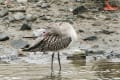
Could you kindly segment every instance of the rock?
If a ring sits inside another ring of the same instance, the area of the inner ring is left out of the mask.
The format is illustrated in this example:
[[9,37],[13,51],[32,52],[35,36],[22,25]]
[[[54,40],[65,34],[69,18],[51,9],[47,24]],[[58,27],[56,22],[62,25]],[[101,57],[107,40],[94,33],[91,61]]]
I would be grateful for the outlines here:
[[18,12],[14,14],[15,21],[16,20],[21,20],[25,18],[25,17],[24,13],[22,13]]
[[80,13],[88,11],[86,10],[88,9],[83,6],[80,6],[76,8],[73,10],[73,15],[76,15]]
[[84,19],[87,19],[89,16],[86,14],[81,14],[77,16]]
[[51,6],[46,2],[47,1],[42,0],[38,2],[37,2],[36,6],[43,8],[47,8]]
[[25,8],[24,7],[20,7],[18,8],[11,8],[10,7],[9,12],[26,12]]
[[27,14],[25,18],[27,21],[33,21],[37,19],[37,16],[31,14]]
[[108,34],[108,35],[116,32],[113,31],[104,30],[100,31],[100,33],[107,34]]
[[4,0],[0,0],[0,4],[4,4]]
[[28,2],[28,0],[17,0],[18,3],[24,3]]
[[40,0],[28,0],[28,2],[38,2]]
[[9,18],[8,16],[9,22],[15,21],[15,18],[13,16],[9,16]]
[[86,41],[93,41],[99,39],[95,36],[89,36],[91,37],[86,37],[86,38],[82,40]]
[[25,57],[26,55],[22,53],[20,53],[19,52],[18,57]]
[[107,20],[107,18],[110,18],[103,14],[99,14],[95,16],[99,19],[102,19]]
[[92,16],[94,15],[90,13],[83,13],[78,15],[77,14],[77,19],[79,17],[85,19],[91,19],[96,20],[96,17]]
[[47,8],[51,6],[47,3],[42,3],[40,7],[43,8]]
[[86,59],[86,54],[83,52],[75,52],[75,53],[69,56],[67,56],[67,59],[70,60],[81,60]]
[[9,37],[7,35],[1,34],[0,35],[0,41],[4,41],[9,40]]
[[84,33],[84,30],[79,29],[78,31],[81,33]]
[[96,22],[91,25],[96,26],[100,26],[104,24],[101,22]]
[[49,16],[41,16],[40,19],[43,20],[51,20],[51,17]]
[[0,17],[3,17],[7,15],[9,11],[7,10],[9,9],[4,8],[6,9],[2,9],[0,12]]
[[18,40],[12,40],[11,42],[11,46],[14,48],[19,49],[24,47],[28,45],[28,42],[26,41],[24,41],[20,39]]
[[82,0],[76,0],[74,1],[84,3],[86,1]]
[[31,24],[25,23],[21,26],[20,30],[31,30]]
[[84,52],[88,55],[93,54],[91,55],[99,54],[97,55],[103,54],[106,52],[103,50],[96,50],[98,51],[91,50],[87,50]]

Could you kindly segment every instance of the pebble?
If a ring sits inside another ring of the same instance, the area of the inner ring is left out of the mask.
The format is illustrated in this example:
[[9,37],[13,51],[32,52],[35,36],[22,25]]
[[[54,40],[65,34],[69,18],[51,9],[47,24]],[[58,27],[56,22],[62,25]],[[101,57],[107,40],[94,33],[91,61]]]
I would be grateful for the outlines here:
[[76,0],[74,1],[84,3],[86,1],[82,0]]
[[37,18],[38,17],[32,14],[27,14],[25,18],[27,21],[35,21]]
[[51,6],[47,3],[42,3],[41,6],[41,8],[47,8]]
[[15,21],[15,18],[13,16],[9,16],[8,18],[10,22]]
[[84,39],[82,40],[87,41],[93,41],[99,39],[95,36],[91,36],[87,37]]
[[73,10],[73,14],[76,15],[80,13],[88,11],[86,10],[88,9],[83,6],[80,6],[78,7]]
[[16,8],[15,6],[15,8],[11,8],[10,7],[9,12],[26,12],[25,8],[23,7]]
[[15,20],[23,20],[25,17],[24,13],[23,13],[18,12],[14,14],[14,16]]
[[4,0],[0,0],[0,4],[4,4]]
[[84,33],[84,30],[79,29],[78,31],[81,33]]
[[101,32],[99,33],[108,34],[108,35],[116,32],[112,31],[106,30],[101,30],[103,31],[99,31]]
[[69,55],[67,57],[67,59],[70,60],[81,60],[86,59],[86,55],[85,52],[80,52],[82,51],[78,52],[80,51],[73,53],[75,54]]
[[40,19],[43,20],[51,20],[51,17],[49,16],[41,16]]
[[4,41],[9,40],[9,37],[7,35],[1,34],[0,35],[0,41]]
[[21,26],[20,30],[31,30],[31,24],[25,23]]
[[101,22],[96,22],[91,25],[93,26],[100,26],[104,24]]
[[87,50],[84,52],[88,55],[86,56],[93,55],[102,55],[100,54],[104,55],[106,52],[103,50]]
[[2,9],[0,12],[0,17],[3,17],[7,15],[9,11],[7,10],[9,9]]
[[27,0],[30,2],[38,2],[40,0]]
[[24,3],[28,2],[28,0],[17,0],[18,3]]
[[41,0],[35,4],[37,5],[35,6],[41,7],[42,4],[47,2],[45,0]]

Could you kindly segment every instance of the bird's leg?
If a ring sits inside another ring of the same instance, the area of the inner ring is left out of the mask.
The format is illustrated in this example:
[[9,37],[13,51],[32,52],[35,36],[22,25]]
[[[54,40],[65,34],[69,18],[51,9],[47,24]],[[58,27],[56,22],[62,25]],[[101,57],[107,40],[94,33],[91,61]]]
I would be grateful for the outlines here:
[[59,52],[58,51],[58,56],[59,68],[60,66],[59,71],[61,71],[61,67],[60,56]]
[[52,57],[51,66],[51,70],[53,73],[53,63],[54,57],[54,53],[52,53]]

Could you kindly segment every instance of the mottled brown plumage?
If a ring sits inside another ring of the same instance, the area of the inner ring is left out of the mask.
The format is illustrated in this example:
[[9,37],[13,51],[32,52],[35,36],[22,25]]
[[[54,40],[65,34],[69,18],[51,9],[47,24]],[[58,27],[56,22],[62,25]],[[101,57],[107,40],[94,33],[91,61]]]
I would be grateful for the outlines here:
[[23,48],[22,51],[27,51],[34,52],[38,51],[42,52],[51,51],[53,52],[52,56],[51,69],[53,72],[53,67],[54,53],[57,52],[58,52],[58,60],[60,69],[61,71],[61,67],[60,58],[59,51],[61,50],[69,47],[73,45],[71,44],[75,44],[73,43],[76,42],[77,38],[77,35],[72,25],[68,23],[64,22],[57,22],[59,23],[54,23],[54,24],[49,26],[48,34],[43,36],[42,39],[40,39],[38,38],[35,43],[35,44],[32,45],[28,48]]
[[49,34],[36,44],[28,48],[24,48],[23,51],[27,51],[34,52],[39,51],[43,52],[48,51],[57,51],[65,48],[68,47],[68,46],[71,42],[72,41],[70,37],[61,36],[61,35],[54,33],[50,33],[52,34]]

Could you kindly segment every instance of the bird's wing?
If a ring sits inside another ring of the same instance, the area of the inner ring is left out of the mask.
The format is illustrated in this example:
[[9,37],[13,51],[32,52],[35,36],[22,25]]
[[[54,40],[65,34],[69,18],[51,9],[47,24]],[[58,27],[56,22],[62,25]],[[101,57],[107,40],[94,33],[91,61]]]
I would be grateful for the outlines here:
[[23,51],[32,51],[30,52],[40,51],[44,52],[45,51],[55,51],[60,50],[66,48],[71,42],[73,40],[69,37],[64,37],[54,34],[50,34],[52,35],[49,35],[42,40],[36,44],[26,49],[23,49]]

